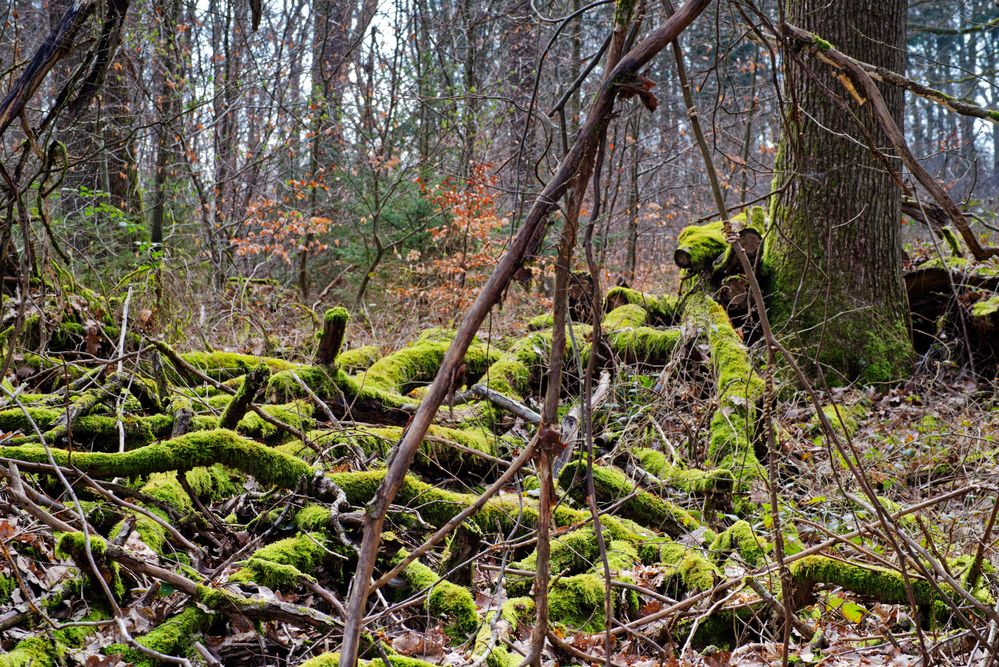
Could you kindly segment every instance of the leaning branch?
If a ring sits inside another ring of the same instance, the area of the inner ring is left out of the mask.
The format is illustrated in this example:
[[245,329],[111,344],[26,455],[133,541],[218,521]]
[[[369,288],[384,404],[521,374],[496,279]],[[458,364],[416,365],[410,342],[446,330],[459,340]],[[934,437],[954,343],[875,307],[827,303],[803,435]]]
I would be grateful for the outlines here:
[[959,232],[974,258],[980,262],[999,255],[999,248],[982,246],[971,229],[963,213],[939,182],[928,173],[912,154],[901,131],[895,122],[874,80],[861,63],[843,53],[815,34],[786,23],[786,36],[798,45],[806,48],[811,55],[835,69],[845,71],[853,81],[861,87],[871,104],[875,116],[904,164],[946,213],[949,220]]
[[403,482],[420,444],[451,387],[451,383],[475,334],[494,305],[498,302],[512,278],[526,258],[526,252],[534,240],[543,236],[549,216],[566,190],[580,175],[585,176],[578,182],[585,182],[587,175],[579,174],[581,165],[590,163],[613,112],[616,98],[621,89],[615,84],[633,79],[644,66],[684,30],[709,4],[711,0],[689,0],[678,12],[623,57],[613,71],[605,78],[574,144],[552,178],[534,202],[521,228],[466,315],[444,358],[436,377],[396,450],[384,480],[365,513],[364,534],[350,598],[340,659],[340,667],[351,667],[355,663],[360,641],[361,628],[378,551],[385,514]]

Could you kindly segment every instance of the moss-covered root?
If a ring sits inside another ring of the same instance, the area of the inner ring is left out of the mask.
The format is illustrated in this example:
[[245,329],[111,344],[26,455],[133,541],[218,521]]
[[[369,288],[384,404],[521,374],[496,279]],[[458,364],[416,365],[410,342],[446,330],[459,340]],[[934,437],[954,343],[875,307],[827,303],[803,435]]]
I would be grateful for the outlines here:
[[268,357],[259,357],[251,355],[229,352],[187,352],[179,355],[181,359],[206,375],[217,381],[224,381],[233,379],[250,372],[254,368],[261,364],[265,365],[274,373],[293,368],[297,365],[286,360]]
[[[146,634],[135,639],[138,644],[161,654],[180,657],[191,656],[194,652],[193,646],[199,635],[212,624],[214,615],[203,611],[193,604],[165,621]],[[156,667],[160,663],[134,647],[119,643],[108,646],[105,650],[105,654],[119,656],[135,667]]]
[[739,520],[723,532],[719,533],[711,544],[710,549],[715,559],[720,562],[733,553],[738,553],[749,567],[756,567],[762,564],[771,549],[771,545],[764,539],[756,535],[748,521]]
[[[612,503],[623,501],[615,513],[654,530],[661,531],[674,538],[684,535],[698,528],[700,524],[695,517],[686,511],[652,493],[636,487],[628,478],[625,473],[615,468],[600,466],[593,466],[594,488],[599,503]],[[586,466],[579,461],[566,466],[561,473],[559,479],[560,487],[578,502],[585,502],[585,493],[586,485],[581,483],[586,474]]]
[[[262,483],[293,489],[303,476],[312,477],[312,468],[302,460],[245,438],[231,431],[220,429],[196,432],[122,453],[80,452],[69,452],[62,450],[51,450],[57,464],[74,466],[92,475],[103,477],[126,477],[147,475],[151,473],[182,470],[219,463],[250,475]],[[45,448],[35,445],[0,446],[0,456],[35,463],[49,463]]]
[[[548,360],[552,337],[550,322],[547,330],[534,331],[513,343],[486,371],[481,381],[488,388],[516,401],[521,401],[535,390],[540,388],[540,380]],[[580,344],[580,355],[585,365],[590,348],[582,343],[590,333],[590,327],[586,325],[573,325],[571,337],[567,335],[565,355],[566,360],[573,359],[575,354],[572,348],[573,341]]]
[[692,591],[702,592],[713,588],[718,578],[718,571],[712,562],[696,549],[677,543],[670,543],[662,546],[660,553],[660,562],[666,566],[666,571],[669,576],[666,582],[667,588],[675,588],[681,593]]
[[[871,598],[885,604],[905,604],[909,602],[903,577],[899,572],[880,567],[847,562],[841,560],[815,555],[792,562],[789,567],[794,583],[794,602],[797,609],[807,604],[816,585],[821,584],[838,586],[862,596]],[[915,601],[921,607],[932,608],[943,600],[933,585],[924,579],[912,576],[910,580]],[[940,584],[940,590],[958,601],[958,596],[947,584]],[[992,603],[988,593],[982,592],[977,595],[986,604]]]
[[647,311],[650,318],[649,324],[659,326],[667,326],[675,323],[679,312],[679,299],[674,296],[663,295],[656,296],[625,287],[618,286],[608,290],[605,299],[605,311],[610,312],[622,305],[631,304],[640,306]]
[[[442,579],[430,568],[416,560],[407,566],[400,574],[414,592],[428,590],[425,608],[431,617],[443,620],[447,634],[456,641],[464,641],[479,627],[480,619],[474,599],[470,590]],[[396,557],[396,561],[404,558],[409,554],[404,550],[400,550]]]
[[323,365],[332,365],[339,353],[343,343],[349,318],[349,312],[342,306],[326,310],[323,320],[323,327],[316,354],[316,363]]
[[694,293],[688,298],[683,317],[707,338],[714,373],[718,407],[711,418],[708,457],[709,464],[730,469],[740,485],[745,486],[752,479],[765,477],[765,471],[756,456],[753,445],[757,408],[764,392],[763,380],[755,371],[747,349],[722,307],[704,293]]
[[509,650],[505,645],[521,623],[529,623],[533,615],[534,601],[529,597],[518,597],[507,600],[498,611],[494,610],[487,612],[484,623],[480,628],[474,641],[473,656],[477,660],[486,655],[485,664],[489,667],[518,667],[523,660],[522,656]]
[[[605,604],[606,579],[602,561],[598,559],[588,572],[576,576],[560,578],[555,582],[549,595],[550,617],[553,621],[577,629],[594,632],[605,628]],[[622,572],[633,568],[640,561],[635,545],[626,540],[611,539],[607,545],[606,552],[611,577],[617,579],[628,579]],[[638,609],[639,601],[636,593],[619,589],[611,589],[612,611],[626,609],[634,611]]]
[[727,493],[732,490],[734,479],[731,470],[723,468],[716,468],[709,470],[700,470],[674,465],[663,452],[647,448],[637,448],[631,451],[631,455],[636,459],[640,468],[653,476],[665,485],[688,493],[708,495],[718,493]]
[[276,541],[257,550],[230,578],[229,582],[254,582],[276,590],[286,591],[294,589],[306,582],[315,580],[314,573],[328,555],[327,538],[322,533],[302,533],[295,536]]
[[225,407],[219,420],[219,428],[234,430],[249,408],[257,393],[270,377],[270,371],[266,365],[260,364],[244,377],[244,379],[236,393]]
[[[414,464],[419,469],[437,471],[444,469],[457,476],[466,473],[478,476],[484,476],[491,472],[496,472],[496,457],[504,457],[513,448],[513,442],[484,430],[466,430],[432,426],[421,445]],[[375,427],[359,426],[354,429],[317,430],[305,434],[312,445],[337,457],[359,450],[368,456],[385,457],[404,432],[401,426],[385,426]],[[471,453],[469,449],[482,453],[481,457]]]
[[[432,329],[423,332],[416,342],[377,361],[357,379],[358,384],[367,389],[374,389],[392,393],[405,394],[415,387],[433,380],[447,350],[450,346],[451,335],[439,330]],[[499,358],[499,351],[474,342],[465,354],[466,378],[478,378],[487,368]]]
[[[315,393],[324,398],[340,399],[357,410],[377,412],[379,407],[386,412],[399,411],[404,421],[408,414],[398,409],[415,406],[416,401],[405,394],[433,379],[450,344],[451,335],[436,329],[424,331],[417,341],[376,361],[356,377],[348,376],[340,366],[299,366],[284,372],[276,373],[268,383],[267,396],[270,401],[277,402],[300,398],[306,393],[292,375],[291,370]],[[464,380],[479,377],[489,365],[499,358],[499,351],[475,342],[467,351],[465,357],[465,377],[453,379],[456,385],[462,384]]]
[[378,347],[374,345],[369,345],[347,350],[339,353],[336,359],[337,366],[347,373],[357,373],[367,369],[382,357],[381,353]]
[[665,364],[679,343],[682,337],[678,329],[670,329],[662,330],[646,325],[650,318],[649,314],[642,306],[635,304],[627,304],[618,307],[605,315],[602,326],[612,351],[627,362],[654,364]]

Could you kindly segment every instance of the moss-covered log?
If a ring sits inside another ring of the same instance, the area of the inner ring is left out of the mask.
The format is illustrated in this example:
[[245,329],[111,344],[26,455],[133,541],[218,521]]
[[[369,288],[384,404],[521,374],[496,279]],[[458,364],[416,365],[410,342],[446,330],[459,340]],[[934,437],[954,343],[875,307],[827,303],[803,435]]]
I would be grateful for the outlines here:
[[[608,467],[594,465],[593,470],[593,481],[598,502],[606,504],[620,502],[615,514],[632,520],[642,525],[675,538],[689,533],[700,527],[698,520],[687,511],[648,491],[636,487],[622,471]],[[585,483],[586,467],[582,462],[566,465],[559,477],[559,486],[578,502],[585,503]]]
[[[209,627],[215,618],[215,614],[206,612],[193,604],[162,622],[146,634],[136,638],[136,642],[142,646],[164,655],[195,658],[196,654],[194,644],[203,631]],[[106,655],[119,656],[134,667],[157,667],[161,663],[134,647],[121,643],[108,646],[104,651]]]
[[670,462],[669,458],[662,452],[647,448],[637,448],[630,451],[630,456],[634,457],[642,470],[655,477],[660,483],[687,493],[705,494],[726,493],[731,492],[734,482],[732,471],[726,468],[715,468],[708,470],[702,470],[684,467]]
[[[691,274],[719,272],[728,276],[732,271],[742,269],[733,265],[734,254],[725,238],[722,221],[716,221],[702,225],[685,227],[678,236],[678,245],[674,255],[674,263]],[[766,225],[765,213],[761,207],[755,207],[731,218],[731,223],[738,233],[741,243],[752,262],[762,248],[762,235]]]
[[[433,425],[422,442],[414,464],[418,470],[429,471],[438,474],[442,471],[458,476],[470,474],[480,477],[485,477],[498,472],[500,461],[509,455],[515,444],[512,439],[496,435],[482,427],[466,429],[457,429]],[[315,449],[328,450],[335,458],[360,451],[367,457],[385,457],[402,436],[404,428],[397,426],[375,426],[359,425],[355,427],[312,431],[306,434],[306,438]]]
[[731,469],[739,484],[745,484],[749,479],[765,477],[765,472],[756,455],[754,448],[758,407],[764,392],[764,382],[755,370],[747,349],[723,308],[704,293],[694,293],[688,298],[684,311],[684,319],[689,322],[707,339],[711,363],[715,377],[715,389],[718,405],[710,421],[710,438],[708,448],[708,465]]
[[[219,463],[246,473],[265,484],[272,484],[286,488],[294,488],[302,477],[312,477],[312,468],[302,460],[243,437],[232,431],[220,430],[196,432],[122,453],[84,452],[69,452],[57,449],[50,450],[57,464],[64,466],[71,465],[89,474],[101,477],[134,477],[159,472],[184,470]],[[45,449],[39,445],[22,445],[18,446],[0,446],[0,456],[17,460],[46,464],[49,460]]]
[[662,365],[666,363],[680,342],[682,337],[678,329],[658,329],[647,325],[651,318],[647,310],[638,304],[625,304],[607,313],[602,321],[602,329],[613,352],[626,362]]
[[680,301],[677,297],[668,295],[653,295],[625,287],[618,286],[608,290],[605,299],[605,310],[609,312],[623,305],[631,304],[641,306],[649,314],[650,320],[648,324],[658,326],[667,326],[675,324],[681,312]]

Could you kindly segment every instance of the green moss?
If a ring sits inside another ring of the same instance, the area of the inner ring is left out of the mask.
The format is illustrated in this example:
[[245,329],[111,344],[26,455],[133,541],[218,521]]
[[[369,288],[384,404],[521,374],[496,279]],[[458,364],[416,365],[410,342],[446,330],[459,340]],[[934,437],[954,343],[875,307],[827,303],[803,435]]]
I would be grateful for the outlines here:
[[823,51],[828,51],[833,48],[831,43],[827,41],[816,35],[814,35],[812,40],[814,45],[818,50]]
[[648,321],[648,313],[642,306],[635,304],[627,304],[618,307],[605,314],[602,321],[602,326],[605,331],[609,333],[624,329],[637,327],[645,325]]
[[[480,621],[478,612],[473,596],[467,588],[459,586],[445,580],[439,581],[439,577],[432,569],[414,560],[400,574],[414,591],[429,590],[425,607],[428,613],[433,617],[442,619],[445,623],[445,630],[455,641],[462,641],[475,631]],[[400,550],[396,557],[397,562],[408,555],[406,550]]]
[[18,585],[15,576],[0,575],[0,605],[6,605],[10,600],[14,590],[16,590]]
[[[863,596],[870,597],[886,604],[908,604],[908,600],[905,583],[901,573],[883,568],[846,562],[821,556],[808,556],[790,564],[789,568],[796,586],[796,595],[800,604],[816,584],[836,585]],[[940,598],[932,585],[924,579],[912,576],[910,580],[913,594],[918,605],[931,607]],[[946,584],[940,584],[943,591],[956,599],[956,595]]]
[[538,331],[552,328],[554,324],[554,317],[552,313],[548,312],[531,318],[528,322],[527,327],[527,331]]
[[[532,394],[534,389],[539,388],[542,372],[546,368],[551,347],[552,331],[533,332],[515,342],[487,369],[480,381],[491,389],[515,400],[520,400]],[[590,333],[590,327],[585,325],[573,325],[571,337],[567,336],[565,356],[566,361],[574,359],[572,344],[573,339],[581,344]],[[588,347],[581,347],[580,355],[585,365],[588,356]]]
[[999,295],[977,301],[972,308],[972,313],[973,317],[989,317],[999,313]]
[[300,585],[303,579],[313,579],[313,573],[326,557],[325,537],[317,533],[301,534],[274,542],[259,549],[247,560],[243,567],[230,577],[230,581],[252,581],[270,588],[286,591]]
[[[151,473],[181,470],[218,463],[243,471],[265,484],[273,484],[287,488],[294,488],[302,476],[311,476],[313,470],[304,462],[226,430],[196,432],[122,453],[70,452],[54,449],[50,451],[59,465],[73,465],[93,475],[105,477],[121,476],[125,477],[146,475]],[[47,454],[40,445],[0,446],[0,456],[33,462],[48,462]]]
[[660,481],[669,486],[689,493],[704,494],[729,491],[733,488],[734,480],[731,470],[724,468],[717,468],[709,470],[699,470],[673,465],[663,452],[646,448],[636,448],[630,453],[636,458],[641,468],[654,476]]
[[[460,450],[456,445],[478,451],[493,457],[502,457],[507,455],[515,444],[511,439],[497,436],[482,429],[456,429],[433,425],[421,445],[415,463],[418,468],[438,470],[443,468],[455,474],[466,472],[482,475],[495,469],[495,463]],[[385,457],[402,436],[403,428],[394,426],[358,426],[350,429],[320,430],[307,433],[307,440],[335,457],[346,455],[358,449],[368,455]]]
[[710,421],[710,439],[708,449],[708,460],[713,465],[732,470],[735,477],[742,485],[747,479],[765,477],[765,472],[756,457],[753,447],[757,406],[763,395],[764,387],[763,380],[755,371],[747,350],[722,307],[705,294],[695,293],[689,296],[685,310],[685,318],[707,337],[714,375],[718,406]]
[[228,352],[198,352],[181,353],[180,357],[189,364],[215,380],[227,380],[246,374],[258,365],[262,363],[275,373],[296,367],[294,363],[281,359]]
[[[212,623],[213,616],[192,605],[157,626],[147,634],[136,638],[137,643],[145,647],[166,655],[183,656],[189,654],[197,636]],[[160,664],[137,649],[123,644],[113,644],[104,651],[108,655],[118,655],[136,667],[153,667]]]
[[667,363],[683,338],[678,329],[661,330],[650,327],[637,327],[632,329],[621,330],[608,334],[607,338],[612,350],[625,361],[659,365]]
[[34,636],[23,639],[17,643],[13,649],[4,655],[0,655],[0,667],[55,667],[57,663],[57,653],[51,642],[46,637]]
[[[439,334],[433,331],[426,331],[417,342],[378,360],[355,381],[365,389],[375,389],[391,393],[406,394],[414,387],[429,382],[434,378],[446,352],[450,345],[450,335]],[[488,366],[499,359],[498,351],[474,344],[466,352],[464,360],[469,377],[477,377],[483,373]]]
[[679,312],[679,301],[676,297],[665,295],[657,296],[624,287],[612,287],[606,294],[605,303],[608,310],[613,310],[624,304],[633,304],[638,305],[645,309],[651,319],[650,324],[660,325],[669,325],[674,323]]
[[702,225],[685,227],[677,237],[677,252],[686,254],[689,261],[688,271],[696,272],[710,269],[717,258],[724,253],[728,246],[724,236],[722,220]]
[[744,561],[751,567],[757,567],[763,563],[767,554],[770,550],[770,546],[767,542],[756,535],[748,522],[740,520],[724,531],[718,534],[711,544],[710,549],[718,557],[723,557],[733,552],[738,552]]
[[[861,423],[869,414],[868,408],[861,403],[851,405],[833,404],[823,406],[822,411],[836,433],[843,437],[852,438],[858,431]],[[819,436],[822,432],[822,425],[816,414],[809,422],[808,429],[811,434]]]
[[[687,511],[645,490],[637,489],[624,472],[610,467],[602,466],[593,466],[594,487],[599,503],[616,503],[623,500],[616,510],[615,514],[632,520],[651,529],[664,532],[672,537],[678,537],[699,528],[699,522]],[[559,484],[568,494],[579,502],[585,502],[585,485],[573,481],[585,479],[586,470],[584,464],[576,462],[565,466],[560,474]]]
[[382,357],[379,348],[374,345],[368,345],[344,351],[340,353],[336,360],[336,364],[347,373],[356,373],[365,370]]
[[560,578],[549,593],[549,615],[552,621],[582,632],[598,632],[604,629],[605,623],[604,605],[605,599],[605,591],[603,577],[589,573]]
[[[71,559],[81,571],[89,580],[93,581],[94,573],[87,555],[87,537],[81,532],[57,533],[56,555]],[[106,560],[107,543],[100,535],[89,534],[90,552],[100,572],[101,576],[107,583],[114,595],[120,599],[124,594],[124,587],[121,579],[119,564]]]
[[678,587],[683,591],[706,591],[714,587],[716,581],[717,570],[713,564],[697,550],[678,543],[669,543],[661,547],[660,554],[660,559],[663,564],[668,566],[666,571],[678,583]]
[[327,530],[333,517],[332,513],[330,509],[321,505],[311,503],[298,512],[295,518],[295,524],[300,530],[313,532]]

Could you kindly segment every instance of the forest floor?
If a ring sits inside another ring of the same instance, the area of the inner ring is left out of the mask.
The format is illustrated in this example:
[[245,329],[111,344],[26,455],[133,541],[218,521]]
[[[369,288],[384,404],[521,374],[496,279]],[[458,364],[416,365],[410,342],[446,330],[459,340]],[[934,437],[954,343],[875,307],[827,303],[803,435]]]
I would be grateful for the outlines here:
[[[785,619],[792,619],[787,654],[797,664],[985,664],[999,635],[994,542],[999,405],[995,383],[933,353],[922,356],[915,378],[890,388],[800,391],[780,377],[770,393],[750,324],[699,291],[678,297],[614,288],[601,315],[605,343],[594,350],[589,324],[572,325],[563,388],[562,431],[570,445],[559,471],[550,593],[549,664],[775,664],[782,658]],[[231,332],[191,334],[175,349],[145,325],[145,312],[134,306],[124,335],[118,325],[123,305],[62,282],[63,293],[41,298],[20,329],[0,409],[0,666],[82,664],[333,665],[357,554],[363,510],[384,475],[385,460],[442,360],[453,332],[433,327],[399,327],[388,314],[354,316],[332,308],[310,333],[273,285],[234,285],[229,293]],[[532,627],[538,480],[530,463],[443,541],[428,547],[427,538],[478,499],[531,440],[545,383],[552,322],[530,298],[513,301],[473,346],[388,515],[376,576],[386,580],[370,598],[362,663],[518,666]],[[592,438],[580,427],[582,370],[595,352],[602,372],[594,381]],[[245,343],[228,352],[218,343],[227,336]]]

